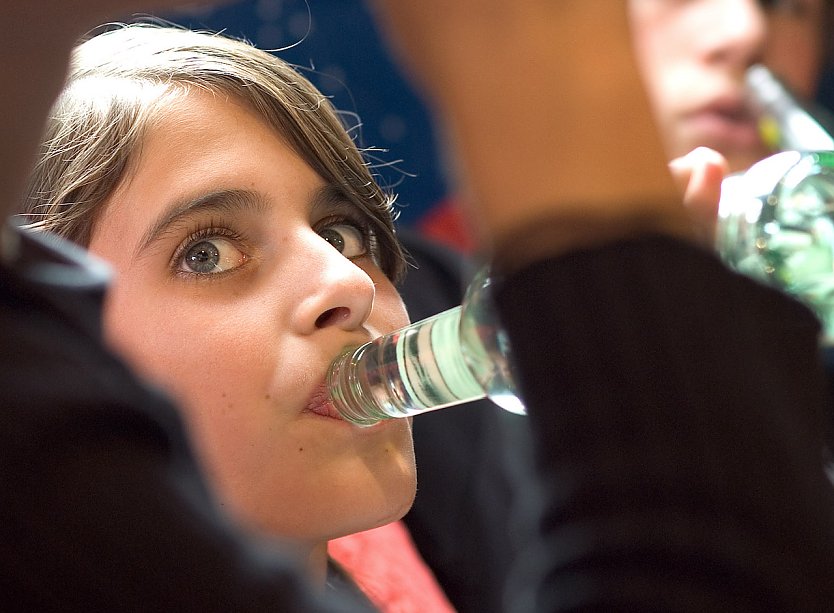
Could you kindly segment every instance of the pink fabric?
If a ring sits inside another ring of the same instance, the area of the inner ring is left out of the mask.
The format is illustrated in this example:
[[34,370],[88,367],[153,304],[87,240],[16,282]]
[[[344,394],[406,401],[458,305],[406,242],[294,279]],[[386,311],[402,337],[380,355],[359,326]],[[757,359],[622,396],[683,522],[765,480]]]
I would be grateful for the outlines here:
[[343,567],[372,602],[384,613],[454,613],[454,609],[448,601],[434,576],[417,551],[404,524],[398,521],[378,528],[330,541],[328,547],[329,555]]

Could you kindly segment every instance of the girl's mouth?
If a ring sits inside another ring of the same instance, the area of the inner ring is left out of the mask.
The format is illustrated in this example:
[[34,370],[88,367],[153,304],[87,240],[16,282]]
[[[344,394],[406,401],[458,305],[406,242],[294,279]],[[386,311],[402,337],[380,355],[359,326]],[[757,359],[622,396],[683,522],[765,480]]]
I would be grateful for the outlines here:
[[340,420],[344,420],[331,401],[326,387],[322,383],[312,396],[305,410],[325,417]]

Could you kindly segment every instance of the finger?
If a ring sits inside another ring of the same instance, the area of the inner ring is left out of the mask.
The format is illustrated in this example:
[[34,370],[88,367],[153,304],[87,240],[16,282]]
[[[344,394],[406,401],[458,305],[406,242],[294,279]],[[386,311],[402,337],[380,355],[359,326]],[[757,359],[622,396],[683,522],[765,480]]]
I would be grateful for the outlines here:
[[669,164],[670,171],[683,196],[684,203],[694,219],[701,234],[711,242],[717,218],[722,182],[729,170],[727,161],[719,152],[703,147],[699,147],[683,157],[672,160]]

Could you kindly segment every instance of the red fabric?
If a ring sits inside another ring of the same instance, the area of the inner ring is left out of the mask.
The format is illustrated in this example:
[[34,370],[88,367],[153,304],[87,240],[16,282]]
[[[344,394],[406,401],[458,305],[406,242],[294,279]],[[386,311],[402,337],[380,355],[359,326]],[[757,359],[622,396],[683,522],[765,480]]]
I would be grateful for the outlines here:
[[329,541],[328,551],[332,559],[339,563],[374,604],[384,613],[455,613],[432,573],[418,553],[404,524],[398,521],[378,528]]
[[419,230],[426,235],[457,250],[467,253],[472,253],[475,246],[471,231],[461,210],[453,199],[446,199],[436,205],[420,219],[418,226]]

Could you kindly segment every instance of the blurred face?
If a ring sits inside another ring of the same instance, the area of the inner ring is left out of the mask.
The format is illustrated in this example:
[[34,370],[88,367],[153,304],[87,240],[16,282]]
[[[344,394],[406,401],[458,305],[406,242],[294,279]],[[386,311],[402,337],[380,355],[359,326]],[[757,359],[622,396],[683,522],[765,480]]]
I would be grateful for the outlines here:
[[198,451],[227,508],[254,528],[313,544],[398,519],[411,505],[416,486],[410,422],[399,418],[362,430],[337,418],[325,400],[324,377],[330,361],[348,345],[355,345],[407,324],[407,316],[396,290],[375,263],[375,244],[364,215],[301,161],[265,123],[241,104],[202,92],[192,92],[175,102],[148,134],[130,178],[110,197],[91,240],[91,249],[114,264],[118,276],[107,304],[104,322],[109,339],[140,371],[171,393],[183,409]]
[[808,97],[814,96],[821,65],[824,0],[770,0],[762,3],[751,0],[629,0],[638,56],[670,157],[680,156],[699,146],[709,146],[727,156],[731,170],[742,170],[771,152],[760,141],[755,123],[746,106],[743,82],[745,71],[751,64],[764,61],[797,92]]

